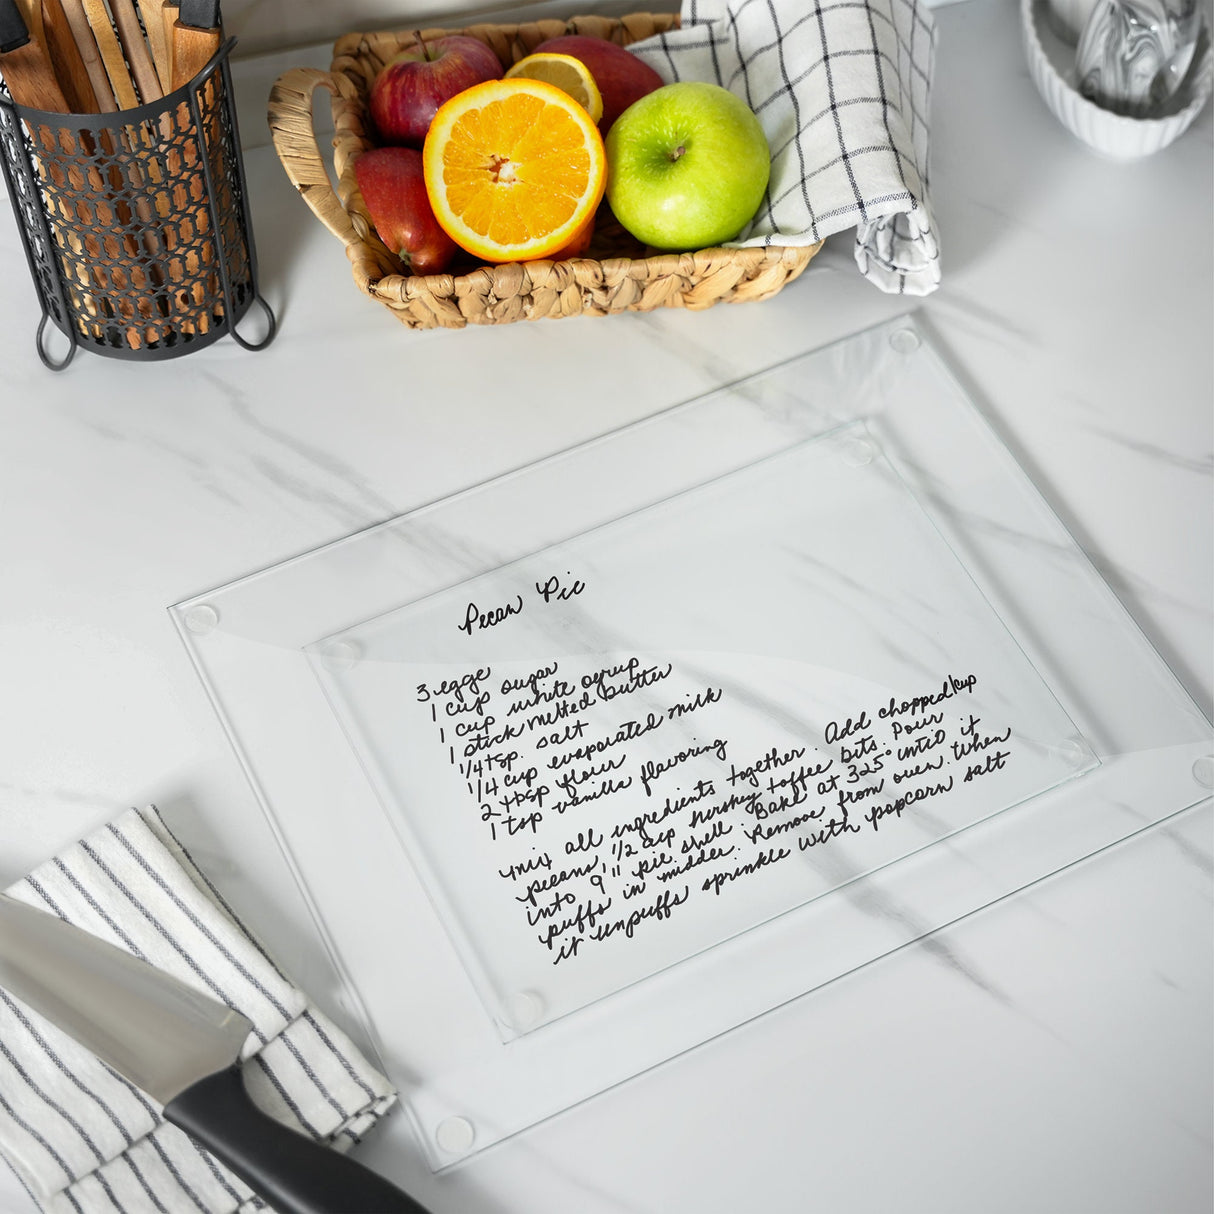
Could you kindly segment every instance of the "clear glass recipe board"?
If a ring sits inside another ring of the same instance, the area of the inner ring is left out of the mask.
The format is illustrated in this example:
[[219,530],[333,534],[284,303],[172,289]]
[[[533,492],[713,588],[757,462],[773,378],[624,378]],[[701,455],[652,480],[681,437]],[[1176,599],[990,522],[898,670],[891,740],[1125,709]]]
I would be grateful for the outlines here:
[[912,320],[903,319],[802,357],[644,422],[175,607],[172,612],[315,913],[348,990],[437,1170],[1208,797],[1211,729],[965,398]]

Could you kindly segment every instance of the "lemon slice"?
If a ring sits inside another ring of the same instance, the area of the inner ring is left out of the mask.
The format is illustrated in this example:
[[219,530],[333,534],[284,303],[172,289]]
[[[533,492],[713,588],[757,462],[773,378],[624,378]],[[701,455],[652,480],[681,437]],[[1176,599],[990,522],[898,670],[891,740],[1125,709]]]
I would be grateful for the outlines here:
[[588,113],[596,124],[603,115],[603,103],[600,91],[592,75],[582,62],[572,56],[558,53],[543,52],[529,55],[515,63],[505,74],[505,78],[523,77],[548,83],[560,89],[579,103]]

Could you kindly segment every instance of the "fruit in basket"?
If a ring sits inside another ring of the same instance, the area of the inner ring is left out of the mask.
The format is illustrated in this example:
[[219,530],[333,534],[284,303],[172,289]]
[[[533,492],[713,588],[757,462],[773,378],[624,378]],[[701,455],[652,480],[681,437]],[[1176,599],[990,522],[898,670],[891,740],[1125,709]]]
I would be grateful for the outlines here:
[[714,246],[734,238],[754,215],[764,196],[770,173],[770,151],[759,120],[740,98],[721,86],[698,82],[681,82],[663,86],[634,103],[617,119],[605,138],[609,171],[606,197],[617,219],[634,237],[658,249],[685,250]]
[[502,76],[502,65],[488,44],[468,35],[449,35],[427,42],[417,32],[415,44],[394,57],[376,76],[369,95],[369,111],[383,143],[421,148],[433,117],[442,104],[458,93],[478,83]]
[[570,258],[583,256],[588,252],[594,236],[596,223],[596,213],[592,212],[580,230],[573,235],[569,242],[558,250],[548,255],[551,260],[562,260]]
[[431,204],[439,223],[461,247],[491,264],[548,257],[562,252],[581,234],[603,197],[606,175],[606,156],[599,130],[584,108],[563,91],[545,82],[519,77],[481,83],[455,96],[438,109],[423,148],[425,181]]
[[662,86],[664,81],[651,66],[626,48],[602,38],[573,34],[559,36],[540,43],[534,53],[557,53],[572,56],[584,64],[592,75],[602,97],[603,111],[599,121],[600,130],[605,134],[621,113],[635,101]]
[[435,218],[425,186],[421,151],[394,146],[372,149],[362,154],[354,164],[355,179],[372,223],[381,241],[415,274],[424,275],[446,271],[458,251],[457,246]]
[[593,121],[598,122],[602,116],[603,106],[601,93],[589,69],[579,60],[569,55],[554,53],[536,53],[524,57],[506,71],[505,78],[523,77],[544,81],[558,87],[576,100],[586,109]]

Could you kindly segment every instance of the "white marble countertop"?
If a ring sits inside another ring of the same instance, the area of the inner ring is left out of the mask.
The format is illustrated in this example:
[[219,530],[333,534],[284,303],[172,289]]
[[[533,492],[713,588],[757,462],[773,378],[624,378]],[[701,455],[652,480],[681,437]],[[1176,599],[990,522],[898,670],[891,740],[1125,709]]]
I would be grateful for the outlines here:
[[[253,355],[226,340],[183,361],[134,366],[82,353],[64,374],[46,372],[34,352],[36,305],[13,222],[0,215],[0,874],[0,886],[130,805],[156,803],[287,968],[306,970],[316,945],[312,925],[165,609],[170,605],[914,308],[983,413],[1207,716],[1214,691],[1214,412],[1211,110],[1172,148],[1133,166],[1098,160],[1059,127],[1033,89],[1021,53],[1014,6],[975,0],[940,10],[931,179],[945,254],[943,287],[922,303],[883,295],[856,274],[847,237],[835,238],[801,278],[765,304],[412,334],[355,289],[341,248],[292,193],[257,116],[279,62],[242,63],[238,76],[262,288],[281,324],[273,346]],[[1210,802],[510,1140],[437,1177],[422,1164],[399,1117],[362,1147],[363,1159],[411,1187],[436,1214],[602,1214],[745,1210],[1021,1214],[1203,1214],[1214,1199],[1212,844]],[[13,1179],[0,1168],[0,1209],[33,1209]]]

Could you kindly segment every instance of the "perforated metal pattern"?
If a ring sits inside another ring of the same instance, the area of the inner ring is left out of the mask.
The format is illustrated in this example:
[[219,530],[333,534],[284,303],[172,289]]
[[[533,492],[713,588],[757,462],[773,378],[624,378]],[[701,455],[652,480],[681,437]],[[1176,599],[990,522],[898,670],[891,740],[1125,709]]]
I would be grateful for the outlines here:
[[111,115],[65,116],[18,107],[0,93],[0,145],[36,287],[46,315],[79,345],[121,357],[169,357],[208,342],[231,328],[256,296],[255,271],[240,160],[225,60],[161,101]]

